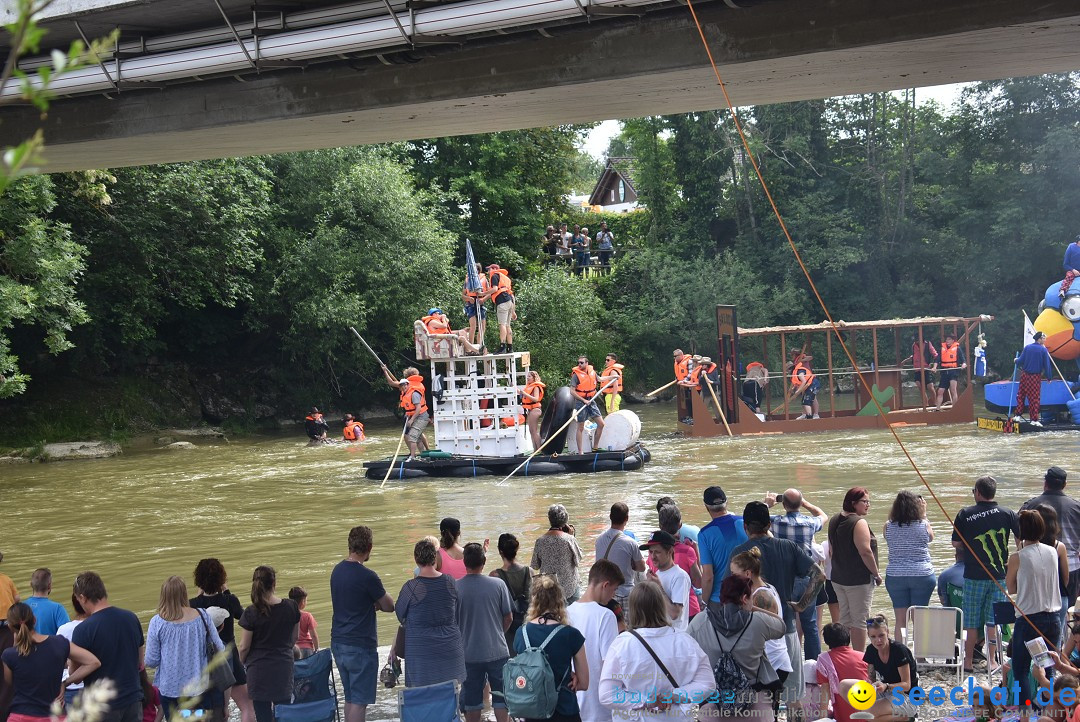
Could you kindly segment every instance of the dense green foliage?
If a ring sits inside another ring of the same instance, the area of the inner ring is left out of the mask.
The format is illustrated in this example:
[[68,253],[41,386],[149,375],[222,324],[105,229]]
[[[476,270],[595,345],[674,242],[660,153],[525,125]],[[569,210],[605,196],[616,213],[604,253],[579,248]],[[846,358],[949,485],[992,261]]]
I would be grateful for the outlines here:
[[[245,390],[234,393],[250,416],[254,398],[286,418],[310,401],[348,410],[393,400],[374,363],[346,329],[354,324],[398,371],[412,354],[411,322],[433,305],[447,309],[455,328],[465,325],[460,305],[465,237],[472,240],[480,262],[498,261],[511,270],[519,303],[515,348],[528,349],[549,386],[560,384],[578,352],[599,360],[612,349],[628,364],[630,389],[657,386],[670,376],[670,348],[715,349],[715,304],[736,303],[742,325],[814,323],[823,318],[727,115],[720,111],[626,121],[610,151],[636,157],[635,186],[649,211],[601,215],[566,210],[564,197],[597,168],[573,149],[584,129],[576,126],[459,137],[374,148],[351,148],[269,157],[201,162],[20,180],[0,202],[0,396],[19,394],[31,372],[36,383],[189,370],[197,387],[212,375],[226,389],[242,378]],[[1000,321],[987,326],[993,367],[1006,368],[1020,338],[1019,309],[1033,310],[1047,285],[1060,278],[1062,250],[1078,229],[1073,209],[1080,207],[1080,94],[1077,74],[976,84],[948,112],[909,93],[864,95],[749,109],[743,116],[746,134],[803,260],[835,317],[847,320],[992,312]],[[596,227],[607,219],[619,250],[611,275],[581,279],[545,265],[538,252],[544,225],[563,221]]]

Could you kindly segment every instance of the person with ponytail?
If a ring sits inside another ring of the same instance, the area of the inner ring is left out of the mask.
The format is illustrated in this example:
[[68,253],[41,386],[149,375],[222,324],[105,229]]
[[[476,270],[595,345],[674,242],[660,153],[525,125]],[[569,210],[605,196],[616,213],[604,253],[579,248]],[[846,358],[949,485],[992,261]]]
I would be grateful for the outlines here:
[[448,517],[441,520],[440,524],[439,555],[441,562],[441,571],[456,580],[463,578],[467,574],[463,559],[463,548],[459,542],[461,534],[461,525],[458,519]]
[[242,630],[238,646],[240,659],[246,668],[249,696],[252,701],[257,722],[274,722],[273,705],[290,703],[293,679],[293,648],[299,632],[300,610],[292,599],[282,599],[276,595],[276,571],[265,564],[254,569],[251,591],[252,605],[246,608],[238,623]]
[[42,635],[35,631],[35,618],[31,607],[21,602],[13,605],[8,610],[6,620],[14,635],[14,646],[4,650],[1,655],[5,687],[11,688],[13,692],[8,718],[9,722],[41,722],[49,719],[52,704],[63,697],[62,675],[70,660],[73,668],[68,678],[69,683],[79,683],[101,666],[99,659],[87,650],[72,643],[63,637]]

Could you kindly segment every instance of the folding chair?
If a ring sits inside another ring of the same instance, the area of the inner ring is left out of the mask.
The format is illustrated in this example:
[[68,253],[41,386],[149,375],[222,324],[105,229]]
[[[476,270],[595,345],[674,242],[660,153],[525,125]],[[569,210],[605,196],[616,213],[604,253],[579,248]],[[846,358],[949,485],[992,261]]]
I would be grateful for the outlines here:
[[961,609],[952,607],[940,607],[914,606],[910,609],[911,628],[910,647],[918,668],[936,666],[956,669],[957,686],[962,683],[964,658],[963,633],[958,634],[956,630],[963,627],[963,614]]
[[294,667],[292,703],[275,706],[275,718],[281,722],[341,722],[335,686],[332,682],[333,676],[332,655],[330,649],[326,648],[305,659],[295,661]]
[[407,688],[398,691],[398,706],[400,722],[461,722],[458,707],[459,703],[460,683],[454,679],[439,684]]
[[[1011,601],[993,602],[993,623],[986,625],[987,650],[986,654],[988,677],[992,683],[995,673],[1001,674],[1001,686],[1005,686],[1007,681],[1006,674],[1004,667],[1006,658],[1005,649],[1011,638],[1011,630],[1016,621],[1016,610]],[[991,643],[990,630],[994,630],[994,643]]]

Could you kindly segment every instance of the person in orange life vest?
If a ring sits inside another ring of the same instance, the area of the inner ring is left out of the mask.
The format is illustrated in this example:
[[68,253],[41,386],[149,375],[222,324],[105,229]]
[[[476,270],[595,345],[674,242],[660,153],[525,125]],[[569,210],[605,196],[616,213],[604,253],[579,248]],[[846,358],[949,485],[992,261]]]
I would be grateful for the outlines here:
[[599,380],[602,386],[613,379],[617,380],[604,390],[604,396],[606,411],[609,415],[620,410],[621,400],[621,392],[623,388],[623,377],[624,365],[617,362],[617,356],[613,353],[609,353],[605,360],[605,366]]
[[583,356],[578,358],[578,364],[571,372],[569,388],[580,404],[576,413],[576,419],[578,423],[576,439],[579,453],[584,453],[583,444],[584,423],[590,418],[595,419],[596,430],[593,440],[593,452],[603,451],[598,444],[604,428],[604,421],[595,400],[595,396],[598,390],[602,385],[594,369],[588,362],[587,357]]
[[480,353],[481,349],[469,341],[469,332],[465,330],[455,331],[451,329],[449,322],[444,312],[438,308],[431,308],[426,316],[421,319],[425,326],[429,334],[438,335],[457,336],[461,341],[466,352],[472,354]]
[[540,448],[542,442],[539,430],[539,424],[542,416],[541,405],[545,391],[545,387],[538,372],[531,371],[527,374],[526,383],[521,392],[522,404],[526,412],[526,422],[533,446],[534,451]]
[[817,398],[817,392],[821,384],[811,369],[812,356],[796,351],[794,357],[791,378],[792,397],[802,395],[801,401],[804,413],[796,418],[799,420],[820,418],[818,413],[819,405]]
[[[701,363],[692,371],[692,376],[696,381],[698,390],[706,407],[715,416],[719,415],[717,411],[714,407],[713,397],[713,393],[718,393],[715,388],[719,381],[718,370],[717,366],[710,357],[705,356],[701,358]],[[711,393],[709,387],[711,383],[713,390]]]
[[490,264],[487,268],[489,272],[488,278],[490,286],[483,299],[491,298],[496,310],[500,341],[499,353],[513,353],[513,335],[510,322],[517,319],[515,299],[513,294],[511,281],[506,270],[500,268],[498,264]]
[[941,410],[943,404],[945,391],[948,390],[951,405],[955,405],[958,398],[958,386],[959,370],[967,368],[966,357],[954,333],[947,333],[939,354],[940,362],[939,380],[936,401],[936,410]]
[[356,421],[352,414],[347,413],[344,417],[345,422],[343,432],[343,440],[349,442],[357,442],[366,440],[363,424]]
[[[481,264],[476,262],[475,266],[481,286],[479,291],[469,291],[467,278],[463,285],[462,298],[464,305],[464,313],[469,322],[469,342],[483,346],[486,332],[486,309],[485,302],[490,286],[488,279],[484,274]],[[479,334],[477,332],[479,323]]]
[[[684,400],[685,408],[689,411],[691,408],[691,403],[689,391],[682,382],[688,377],[690,371],[689,366],[691,358],[680,349],[675,349],[673,353],[674,359],[674,373],[677,385],[683,389],[679,392],[684,394]],[[692,415],[679,420],[683,423],[693,423]]]
[[313,442],[327,442],[327,433],[329,428],[327,423],[317,408],[313,406],[310,412],[305,418],[305,430],[309,438]]
[[757,414],[764,400],[762,392],[768,380],[768,371],[761,362],[751,362],[745,368],[744,379],[739,397],[753,413]]
[[429,447],[423,434],[430,421],[430,416],[426,399],[426,390],[418,370],[414,367],[405,368],[402,373],[403,377],[399,381],[384,364],[382,369],[389,384],[399,390],[400,398],[399,404],[404,411],[408,422],[405,428],[405,440],[411,453],[405,461],[418,460],[421,448],[428,451]]

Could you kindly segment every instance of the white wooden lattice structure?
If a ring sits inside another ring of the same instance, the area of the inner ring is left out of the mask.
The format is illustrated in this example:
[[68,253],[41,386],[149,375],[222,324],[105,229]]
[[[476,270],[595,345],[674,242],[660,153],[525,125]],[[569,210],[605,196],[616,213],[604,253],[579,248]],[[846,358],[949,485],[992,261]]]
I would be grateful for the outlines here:
[[[434,379],[441,374],[443,390],[441,399],[433,398],[434,431],[438,448],[456,455],[498,457],[511,457],[532,452],[532,445],[524,423],[506,427],[503,418],[519,419],[524,413],[518,390],[525,385],[530,363],[530,354],[526,352],[509,353],[430,359],[431,366],[432,390],[436,388]],[[482,409],[481,402],[490,405]]]

